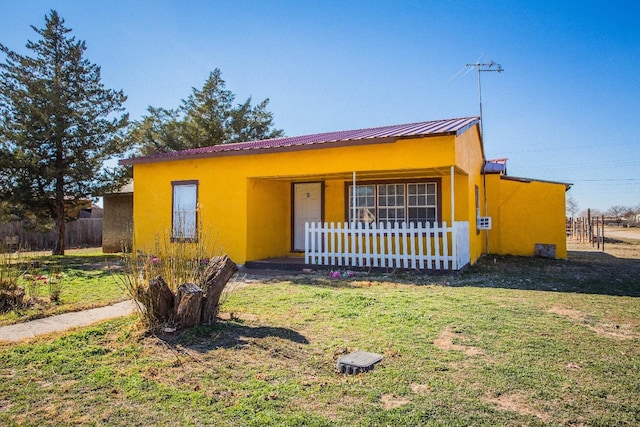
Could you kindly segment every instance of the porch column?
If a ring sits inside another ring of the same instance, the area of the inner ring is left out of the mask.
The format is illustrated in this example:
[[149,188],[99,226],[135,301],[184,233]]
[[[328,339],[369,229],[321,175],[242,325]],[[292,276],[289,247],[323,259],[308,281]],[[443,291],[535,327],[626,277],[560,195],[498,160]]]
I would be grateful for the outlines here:
[[455,217],[455,200],[454,181],[454,176],[455,178],[454,170],[455,166],[451,166],[451,225],[453,226],[454,221]]
[[357,172],[353,171],[352,178],[352,223],[355,229],[356,217],[356,211],[357,213],[356,206],[356,173]]

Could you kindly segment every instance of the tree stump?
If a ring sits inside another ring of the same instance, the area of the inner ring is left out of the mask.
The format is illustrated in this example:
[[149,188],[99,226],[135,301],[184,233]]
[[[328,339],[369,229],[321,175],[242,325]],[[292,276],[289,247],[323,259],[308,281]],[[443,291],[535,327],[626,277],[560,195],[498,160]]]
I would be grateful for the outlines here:
[[157,276],[150,281],[147,289],[137,289],[138,299],[143,304],[147,311],[153,313],[153,320],[159,323],[173,321],[178,328],[184,329],[203,324],[214,324],[218,313],[220,297],[227,283],[238,269],[233,261],[226,255],[212,258],[206,268],[201,286],[191,283],[182,284],[177,290],[175,295],[161,276]]
[[25,293],[24,288],[20,287],[16,287],[13,289],[6,289],[0,290],[0,313],[6,312],[18,307],[22,306]]
[[176,295],[175,321],[180,328],[189,328],[200,324],[203,295],[202,289],[193,283],[185,283],[178,288]]
[[219,310],[219,300],[223,290],[230,279],[238,270],[236,265],[227,255],[214,257],[211,259],[205,270],[203,280],[201,284],[205,296],[202,307],[202,312],[200,320],[202,324],[214,324]]
[[148,296],[152,311],[156,319],[162,322],[169,320],[173,314],[174,304],[174,295],[170,288],[162,277],[159,275],[149,281]]

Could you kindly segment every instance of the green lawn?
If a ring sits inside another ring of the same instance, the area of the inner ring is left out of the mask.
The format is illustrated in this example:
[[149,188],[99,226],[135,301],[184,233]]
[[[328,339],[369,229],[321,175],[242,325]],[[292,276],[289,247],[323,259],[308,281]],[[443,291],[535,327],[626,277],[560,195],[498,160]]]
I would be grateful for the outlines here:
[[[180,336],[148,336],[141,333],[135,317],[115,320],[57,338],[44,338],[30,344],[8,345],[0,348],[0,425],[212,425],[221,426],[256,425],[307,426],[352,425],[368,426],[467,425],[636,425],[640,424],[640,307],[638,278],[621,271],[613,290],[606,286],[609,280],[586,274],[602,268],[579,257],[569,262],[490,257],[461,276],[362,276],[340,282],[320,276],[270,280],[238,287],[226,299],[220,315],[227,319],[212,327],[198,327]],[[385,358],[371,372],[350,376],[339,374],[334,366],[340,356],[358,349],[382,354]],[[638,260],[626,266],[634,271]],[[576,289],[582,283],[588,291]]]
[[[37,275],[42,274],[48,276],[53,272],[60,272],[64,274],[64,278],[60,302],[51,304],[48,300],[48,290],[46,285],[40,285],[40,297],[27,306],[18,310],[0,314],[0,325],[5,325],[56,314],[107,305],[111,303],[124,300],[126,296],[117,277],[121,270],[121,256],[112,254],[104,254],[98,249],[86,249],[84,250],[70,250],[66,256],[52,256],[41,253],[32,253],[21,255],[19,259],[21,272]],[[21,285],[26,286],[23,281]]]

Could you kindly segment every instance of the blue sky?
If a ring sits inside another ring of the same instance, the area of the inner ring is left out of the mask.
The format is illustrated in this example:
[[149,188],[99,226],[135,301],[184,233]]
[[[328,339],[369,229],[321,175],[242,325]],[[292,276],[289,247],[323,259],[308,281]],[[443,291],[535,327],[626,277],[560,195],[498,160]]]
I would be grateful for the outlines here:
[[633,1],[267,1],[124,1],[0,0],[0,43],[24,54],[26,40],[38,38],[30,24],[42,29],[46,13],[55,8],[76,37],[87,42],[86,58],[101,66],[104,85],[123,90],[128,97],[126,107],[133,120],[144,115],[148,106],[176,108],[194,87],[200,88],[211,70],[218,67],[238,103],[252,96],[255,103],[268,97],[276,125],[289,136],[467,116],[479,115],[476,71],[458,73],[468,63],[494,61],[503,65],[504,73],[482,73],[485,149],[488,158],[507,157],[509,175],[574,183],[569,193],[583,210],[589,207],[604,210],[614,205],[640,206],[640,3]]

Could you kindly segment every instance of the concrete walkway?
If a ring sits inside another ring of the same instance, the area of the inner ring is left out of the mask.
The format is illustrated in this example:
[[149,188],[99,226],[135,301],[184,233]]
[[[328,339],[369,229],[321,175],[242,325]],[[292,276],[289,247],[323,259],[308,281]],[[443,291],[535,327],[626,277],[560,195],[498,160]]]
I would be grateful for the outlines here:
[[18,341],[54,332],[58,332],[77,327],[86,326],[101,321],[132,314],[135,310],[135,304],[130,300],[103,307],[76,312],[66,313],[17,324],[0,327],[0,342],[7,342]]

